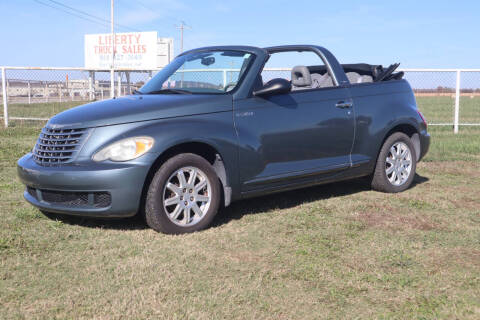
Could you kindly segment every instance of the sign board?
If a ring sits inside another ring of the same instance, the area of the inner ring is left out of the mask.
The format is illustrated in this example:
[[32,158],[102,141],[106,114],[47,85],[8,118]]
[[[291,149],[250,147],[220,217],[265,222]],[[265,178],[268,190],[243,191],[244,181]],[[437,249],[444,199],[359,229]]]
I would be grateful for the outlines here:
[[174,58],[174,39],[172,38],[158,38],[157,41],[157,68],[159,69],[164,67],[171,62]]
[[[152,70],[164,67],[167,64],[173,59],[173,39],[169,38],[157,38],[157,32],[132,32],[128,33],[115,33],[115,54],[114,69],[121,69],[144,70]],[[112,39],[111,34],[89,34],[85,36],[85,68],[92,69],[111,69]]]

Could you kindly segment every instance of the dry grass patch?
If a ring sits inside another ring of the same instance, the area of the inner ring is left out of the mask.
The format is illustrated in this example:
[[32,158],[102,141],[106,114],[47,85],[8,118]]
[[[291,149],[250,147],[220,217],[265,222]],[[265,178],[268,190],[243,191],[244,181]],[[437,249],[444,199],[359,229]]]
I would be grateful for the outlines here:
[[416,215],[412,216],[401,216],[393,214],[387,213],[376,212],[374,213],[370,213],[360,214],[357,219],[363,222],[370,227],[383,228],[387,228],[395,230],[400,230],[411,229],[427,231],[436,229],[440,229],[440,225],[436,223],[431,221],[427,218]]

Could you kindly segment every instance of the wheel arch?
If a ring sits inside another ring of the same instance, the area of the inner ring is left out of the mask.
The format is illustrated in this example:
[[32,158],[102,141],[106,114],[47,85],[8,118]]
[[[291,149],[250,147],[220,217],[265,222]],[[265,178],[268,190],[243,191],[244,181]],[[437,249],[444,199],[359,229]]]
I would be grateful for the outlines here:
[[184,141],[175,143],[164,149],[151,165],[143,186],[141,206],[144,207],[146,196],[150,184],[156,171],[169,159],[179,154],[186,153],[190,153],[198,155],[205,159],[211,164],[219,179],[221,184],[222,195],[224,206],[228,206],[231,202],[232,194],[230,183],[221,153],[215,147],[208,143],[203,141]]
[[384,136],[379,149],[377,153],[377,158],[380,151],[383,145],[388,138],[393,134],[397,132],[400,132],[405,134],[411,139],[414,146],[417,161],[419,160],[421,148],[420,142],[419,131],[417,127],[413,123],[409,122],[401,122],[397,123],[390,128]]

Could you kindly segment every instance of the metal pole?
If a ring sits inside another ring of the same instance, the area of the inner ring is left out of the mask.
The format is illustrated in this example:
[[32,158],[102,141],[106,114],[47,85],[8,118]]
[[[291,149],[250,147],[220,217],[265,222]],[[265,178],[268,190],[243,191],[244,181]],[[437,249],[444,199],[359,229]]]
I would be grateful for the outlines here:
[[117,96],[121,96],[121,72],[116,72],[118,73],[117,80],[117,88],[118,86]]
[[[183,50],[183,36],[186,25],[184,21],[181,21],[181,25],[176,28],[180,29],[181,33],[180,51],[182,54]],[[183,87],[184,79],[184,74],[182,71],[181,76],[181,83],[180,87]],[[181,68],[184,69],[184,66]]]
[[183,38],[184,30],[188,28],[188,29],[191,28],[187,25],[186,25],[184,21],[181,21],[181,22],[180,26],[176,26],[181,32],[180,49],[180,53],[184,52],[183,51]]
[[125,72],[126,80],[127,83],[126,92],[127,90],[126,94],[131,94],[130,78],[130,72],[126,71],[128,72]]
[[114,0],[111,0],[111,43],[112,57],[111,61],[110,82],[110,97],[113,98],[115,97],[114,88],[114,69],[115,49],[115,43],[114,22]]
[[69,77],[67,73],[66,76],[66,80],[65,85],[67,96],[70,96],[72,102],[74,100],[73,97],[73,91],[70,85],[69,84]]
[[92,100],[96,100],[96,80],[95,75],[96,75],[94,71],[92,71],[92,82],[93,86],[92,93]]
[[456,134],[458,133],[459,125],[459,118],[460,98],[460,89],[461,71],[457,69],[456,76],[456,85],[455,104],[454,124],[454,133]]
[[8,110],[7,99],[6,80],[6,71],[4,67],[2,67],[2,72],[1,70],[2,76],[2,88],[4,116],[4,123],[5,127],[8,127]]
[[28,104],[31,104],[31,85],[29,80],[28,83]]
[[180,29],[181,31],[181,45],[180,52],[183,53],[183,37],[184,29],[184,25],[183,21],[182,21]]
[[227,84],[227,71],[225,70],[223,70],[223,85],[224,89],[226,88]]
[[93,100],[93,78],[92,80],[93,76],[92,73],[94,72],[90,71],[89,74],[89,79],[88,77],[89,85],[89,100]]

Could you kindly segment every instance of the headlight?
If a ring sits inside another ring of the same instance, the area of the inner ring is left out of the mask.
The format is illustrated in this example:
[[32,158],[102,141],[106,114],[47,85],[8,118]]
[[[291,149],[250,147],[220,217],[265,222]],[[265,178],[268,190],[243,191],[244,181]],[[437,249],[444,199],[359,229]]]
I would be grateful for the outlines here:
[[133,137],[118,141],[104,148],[95,154],[92,158],[94,161],[99,162],[107,160],[116,161],[126,161],[134,159],[144,154],[151,149],[154,143],[154,139],[150,137]]

